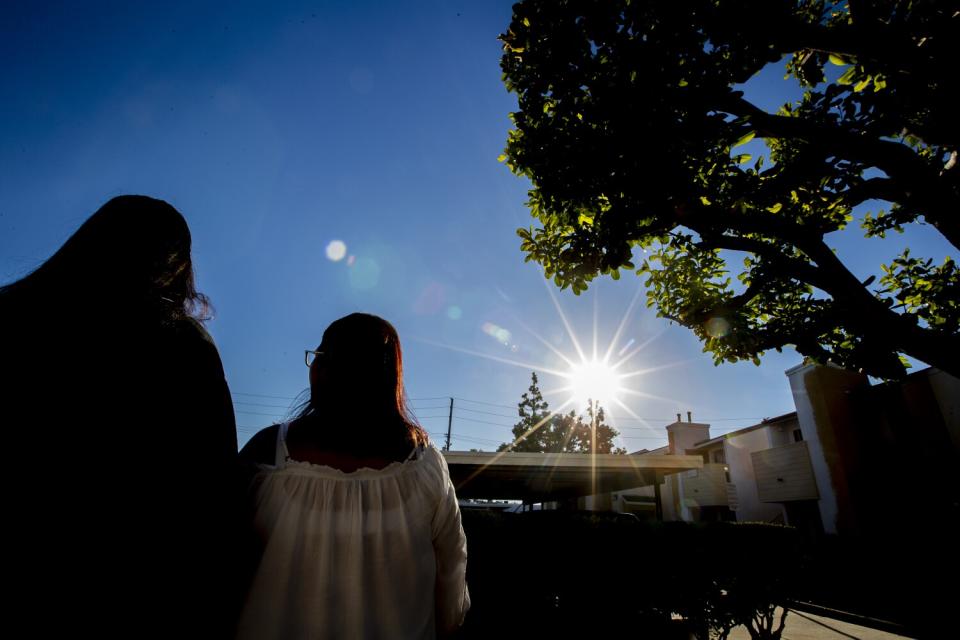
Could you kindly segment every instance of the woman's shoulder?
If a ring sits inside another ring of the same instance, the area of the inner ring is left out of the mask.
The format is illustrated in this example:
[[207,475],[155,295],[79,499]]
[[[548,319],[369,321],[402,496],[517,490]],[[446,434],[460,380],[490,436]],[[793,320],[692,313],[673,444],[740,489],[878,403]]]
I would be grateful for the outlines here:
[[239,456],[242,462],[249,464],[274,464],[276,460],[276,451],[278,432],[281,425],[275,424],[260,430],[240,449]]
[[447,462],[443,453],[433,442],[422,445],[423,449],[420,457],[426,468],[439,477],[445,479],[449,474]]

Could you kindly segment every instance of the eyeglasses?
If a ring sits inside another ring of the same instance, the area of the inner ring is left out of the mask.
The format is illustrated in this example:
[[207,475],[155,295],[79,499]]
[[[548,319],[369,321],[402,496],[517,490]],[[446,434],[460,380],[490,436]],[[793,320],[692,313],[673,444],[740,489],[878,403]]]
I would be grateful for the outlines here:
[[325,353],[324,351],[316,350],[305,350],[305,362],[306,366],[311,367],[316,358],[323,356]]

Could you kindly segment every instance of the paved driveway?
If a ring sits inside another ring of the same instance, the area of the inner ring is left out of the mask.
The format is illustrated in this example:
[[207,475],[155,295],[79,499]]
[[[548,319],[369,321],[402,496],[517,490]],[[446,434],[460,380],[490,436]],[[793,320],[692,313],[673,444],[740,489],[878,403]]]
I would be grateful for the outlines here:
[[[846,639],[869,640],[885,640],[909,637],[890,633],[808,613],[791,610],[787,615],[785,628],[781,640],[839,640]],[[744,627],[737,627],[730,633],[729,640],[750,640],[750,635]]]

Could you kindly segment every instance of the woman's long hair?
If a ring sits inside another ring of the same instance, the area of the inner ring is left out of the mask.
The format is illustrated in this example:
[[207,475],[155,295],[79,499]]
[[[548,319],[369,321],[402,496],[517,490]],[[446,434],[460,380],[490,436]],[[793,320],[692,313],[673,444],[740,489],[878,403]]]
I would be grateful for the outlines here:
[[148,313],[168,322],[190,316],[201,321],[210,318],[211,308],[208,298],[197,291],[190,254],[191,240],[189,229],[182,215],[166,201],[138,195],[125,195],[111,199],[81,225],[59,250],[29,275],[0,288],[0,312],[9,323],[17,320],[75,322],[96,313],[109,314]]
[[309,401],[299,410],[296,420],[304,424],[313,424],[324,429],[326,442],[335,448],[353,453],[398,451],[403,447],[425,445],[430,441],[427,434],[410,412],[403,383],[402,351],[397,331],[388,321],[370,314],[355,313],[334,321],[325,331],[319,349],[325,371],[323,377],[311,386]]

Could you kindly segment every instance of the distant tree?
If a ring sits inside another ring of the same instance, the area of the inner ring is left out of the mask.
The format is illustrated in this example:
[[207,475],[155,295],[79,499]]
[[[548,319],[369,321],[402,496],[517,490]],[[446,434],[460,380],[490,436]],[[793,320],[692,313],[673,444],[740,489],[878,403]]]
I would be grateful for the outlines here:
[[[887,379],[905,373],[905,354],[960,376],[960,270],[949,256],[941,265],[906,249],[871,274],[855,274],[833,250],[833,239],[852,222],[854,206],[881,202],[860,223],[867,239],[909,226],[927,225],[960,248],[960,120],[957,116],[955,48],[960,27],[960,5],[954,0],[525,0],[515,5],[501,63],[505,86],[519,97],[503,159],[512,171],[532,181],[528,205],[540,227],[519,230],[523,249],[557,285],[581,293],[598,274],[619,278],[621,268],[635,270],[648,283],[648,302],[660,315],[692,329],[717,362],[749,359],[758,364],[765,351],[790,345],[817,362],[829,361]],[[770,113],[747,100],[737,86],[787,55],[786,73],[804,89],[803,98]],[[765,143],[767,157],[752,158],[739,147],[754,138]],[[638,248],[651,252],[638,268],[631,260]],[[829,64],[841,67],[841,75],[824,73]]]
[[585,415],[579,415],[574,411],[564,414],[554,414],[549,411],[548,403],[544,400],[534,371],[531,384],[518,403],[519,422],[513,427],[514,442],[500,444],[498,451],[532,452],[601,453],[625,454],[626,450],[615,446],[613,441],[620,433],[605,423],[605,415],[602,407],[591,401]]

